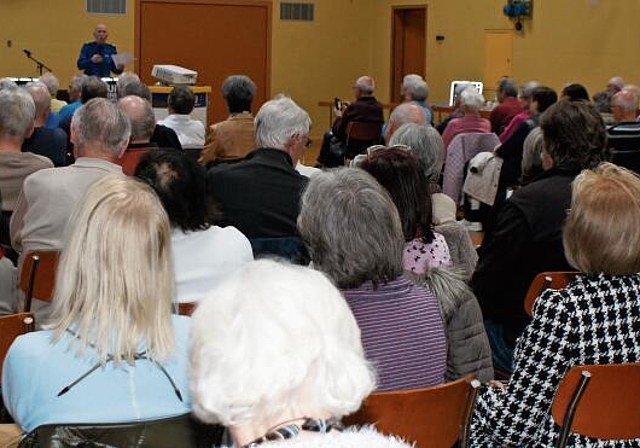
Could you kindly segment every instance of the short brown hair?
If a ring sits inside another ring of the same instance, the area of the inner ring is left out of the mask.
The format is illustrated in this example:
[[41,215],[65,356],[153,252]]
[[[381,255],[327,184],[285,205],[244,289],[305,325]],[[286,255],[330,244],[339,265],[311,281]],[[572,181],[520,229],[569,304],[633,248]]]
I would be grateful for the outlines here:
[[573,194],[571,208],[564,231],[563,240],[566,258],[571,265],[583,272],[602,272],[608,274],[630,274],[640,272],[640,177],[627,169],[608,163],[602,163],[594,169],[584,171],[573,181]]

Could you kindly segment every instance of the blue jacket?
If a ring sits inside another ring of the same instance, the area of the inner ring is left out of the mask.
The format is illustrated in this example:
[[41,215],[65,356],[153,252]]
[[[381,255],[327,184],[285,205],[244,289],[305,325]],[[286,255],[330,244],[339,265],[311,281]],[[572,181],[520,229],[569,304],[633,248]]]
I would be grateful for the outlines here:
[[[118,74],[122,73],[123,69],[118,69],[111,56],[117,54],[117,50],[114,45],[107,43],[102,44],[95,42],[89,42],[84,44],[83,44],[77,63],[78,69],[83,70],[85,74],[89,76],[107,77],[111,76],[111,72]],[[96,54],[100,54],[104,59],[101,63],[97,64],[91,61],[91,57]]]

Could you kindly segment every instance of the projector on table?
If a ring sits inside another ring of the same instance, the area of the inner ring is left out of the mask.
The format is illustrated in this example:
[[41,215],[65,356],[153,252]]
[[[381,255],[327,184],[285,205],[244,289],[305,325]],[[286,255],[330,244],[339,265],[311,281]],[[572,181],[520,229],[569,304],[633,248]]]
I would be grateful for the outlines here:
[[162,82],[168,84],[181,84],[194,85],[197,80],[197,72],[186,68],[174,65],[154,65],[152,71],[151,75]]

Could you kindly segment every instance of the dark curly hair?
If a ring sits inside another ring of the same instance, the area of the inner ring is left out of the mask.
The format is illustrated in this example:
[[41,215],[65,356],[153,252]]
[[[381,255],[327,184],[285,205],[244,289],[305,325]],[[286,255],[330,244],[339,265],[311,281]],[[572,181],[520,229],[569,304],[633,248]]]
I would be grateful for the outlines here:
[[177,227],[184,231],[192,231],[205,230],[218,221],[219,214],[209,189],[206,171],[201,165],[181,151],[165,149],[148,150],[140,159],[135,172],[135,176],[148,184],[154,189],[161,201],[169,217],[172,227]]

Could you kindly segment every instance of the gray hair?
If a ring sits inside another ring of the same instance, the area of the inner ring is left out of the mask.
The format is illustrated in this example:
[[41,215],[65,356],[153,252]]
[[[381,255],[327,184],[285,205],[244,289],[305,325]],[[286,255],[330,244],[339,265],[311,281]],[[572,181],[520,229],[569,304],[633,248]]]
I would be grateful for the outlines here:
[[543,171],[542,157],[543,143],[543,135],[540,127],[536,127],[530,131],[523,144],[523,156],[521,166],[522,175],[524,179],[530,179]]
[[540,83],[536,81],[528,81],[521,86],[521,95],[520,93],[521,98],[527,100],[532,98],[533,93],[536,88],[541,87]]
[[401,222],[396,208],[387,191],[369,174],[358,168],[342,168],[318,173],[312,177],[301,199],[301,210],[298,219],[298,230],[308,246],[315,267],[326,273],[341,288],[352,288],[360,286],[367,281],[371,281],[375,284],[395,279],[402,274],[402,254],[404,246],[404,237]]
[[33,125],[35,116],[35,104],[30,94],[25,89],[19,88],[14,89],[5,89],[0,91],[0,135],[5,135],[13,137],[24,138],[29,130]]
[[104,98],[94,98],[86,103],[73,114],[71,128],[75,138],[74,143],[77,149],[81,151],[85,148],[95,149],[113,157],[117,157],[126,145],[131,133],[131,126],[128,117],[112,102]]
[[509,78],[502,78],[498,84],[498,91],[503,93],[507,97],[518,97],[518,87],[515,81]]
[[128,95],[118,101],[118,107],[128,116],[131,123],[131,139],[135,141],[149,141],[154,132],[155,124],[155,116],[153,110],[149,101],[135,95]]
[[404,145],[410,147],[413,153],[417,158],[426,178],[430,182],[437,182],[441,173],[444,157],[444,143],[439,133],[433,127],[411,123],[406,123],[397,129],[390,140],[389,145]]
[[280,96],[265,103],[260,109],[256,115],[254,122],[256,131],[256,143],[258,147],[284,148],[290,138],[296,134],[302,137],[308,136],[311,124],[311,120],[307,112],[298,106],[291,98],[284,96]]
[[403,79],[403,86],[405,93],[409,94],[412,98],[412,100],[419,101],[423,101],[427,99],[429,95],[429,89],[428,85],[420,75],[414,74],[408,74]]
[[374,91],[375,87],[375,82],[373,78],[369,76],[360,76],[356,81],[355,87],[363,94],[367,95],[371,95]]
[[40,77],[38,80],[46,86],[51,96],[54,97],[57,93],[59,89],[59,81],[57,77],[51,72],[47,72]]
[[116,84],[116,93],[118,99],[122,98],[128,94],[125,91],[127,86],[132,83],[136,82],[140,82],[138,75],[132,72],[123,72],[118,78]]
[[50,92],[48,88],[44,83],[40,82],[34,82],[29,84],[28,84],[27,88],[32,97],[34,101],[35,107],[35,116],[39,118],[43,116],[46,111],[50,110],[51,104],[51,96]]
[[69,85],[69,89],[79,93],[83,90],[82,89],[83,84],[88,77],[87,75],[81,74],[73,76],[71,80]]
[[5,78],[0,78],[0,91],[5,90],[10,90],[17,89],[18,85],[11,79],[7,77],[3,77]]
[[256,85],[250,78],[244,75],[233,75],[226,78],[222,85],[223,96],[227,102],[230,113],[239,113],[245,111],[249,111],[256,94]]
[[479,93],[474,89],[465,89],[460,96],[460,106],[469,110],[477,112],[484,106],[485,102],[485,98]]

